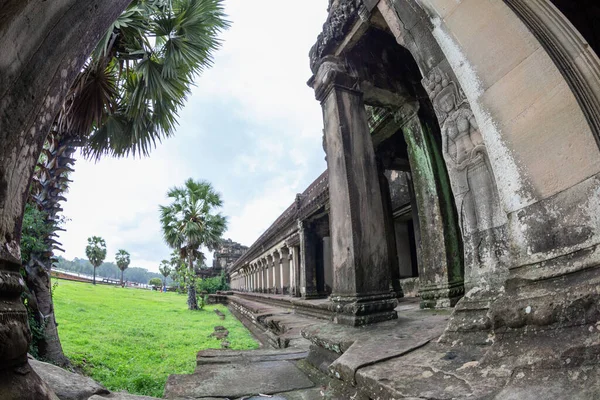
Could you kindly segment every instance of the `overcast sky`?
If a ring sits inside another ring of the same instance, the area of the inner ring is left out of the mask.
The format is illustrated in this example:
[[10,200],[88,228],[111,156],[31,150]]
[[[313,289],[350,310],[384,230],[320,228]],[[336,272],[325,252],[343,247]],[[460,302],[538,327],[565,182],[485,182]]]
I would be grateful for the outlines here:
[[183,184],[187,178],[209,180],[222,195],[224,202],[223,213],[229,217],[229,228],[225,237],[249,246],[294,200],[295,194],[304,190],[326,167],[322,145],[322,119],[320,106],[306,82],[310,76],[308,53],[326,18],[327,0],[225,0],[225,5],[232,27],[222,35],[225,44],[216,55],[214,66],[200,77],[181,115],[176,135],[159,145],[147,159],[104,159],[95,164],[82,159],[77,160],[63,214],[70,219],[60,237],[67,260],[76,257],[84,258],[88,236],[98,235],[106,239],[108,250],[107,261],[113,261],[117,250],[123,248],[132,254],[131,267],[140,266],[156,272],[161,260],[171,254],[161,237],[158,209],[159,204],[167,204],[166,192],[171,186]]

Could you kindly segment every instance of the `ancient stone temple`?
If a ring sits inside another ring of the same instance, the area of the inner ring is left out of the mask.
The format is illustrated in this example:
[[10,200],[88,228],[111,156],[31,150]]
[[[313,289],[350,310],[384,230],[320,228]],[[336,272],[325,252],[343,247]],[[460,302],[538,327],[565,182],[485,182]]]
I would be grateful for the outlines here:
[[222,241],[220,246],[214,251],[212,265],[208,268],[199,270],[199,275],[203,278],[218,276],[234,263],[237,259],[243,255],[245,251],[249,248],[229,239],[227,239]]
[[[258,393],[287,393],[296,390],[313,390],[311,399],[323,397],[323,391],[290,363],[303,359],[354,393],[332,398],[379,399],[600,399],[600,57],[600,5],[594,0],[329,0],[328,19],[310,52],[309,84],[322,108],[327,168],[237,260],[220,251],[217,263],[227,269],[233,291],[212,296],[214,301],[225,302],[266,346],[278,347],[253,353],[209,351],[199,354],[196,374],[170,376],[165,398],[241,398]],[[18,299],[22,291],[11,234],[0,238],[2,340],[3,383],[26,373],[27,326]],[[0,226],[5,234],[14,224],[9,221]],[[0,211],[6,202],[0,195]]]
[[[363,325],[404,317],[396,301],[403,296],[418,296],[421,308],[453,310],[437,343],[440,357],[467,357],[463,368],[474,368],[463,376],[467,385],[473,385],[471,373],[485,375],[493,370],[500,376],[503,364],[524,381],[518,383],[509,374],[486,389],[471,387],[468,397],[505,398],[562,397],[572,389],[575,399],[600,397],[598,358],[600,307],[599,285],[600,197],[600,28],[592,21],[600,17],[598,3],[553,0],[329,0],[329,17],[310,53],[311,76],[308,83],[322,107],[328,169],[275,222],[229,270],[237,291],[268,293],[300,297],[299,301],[289,300],[298,314],[317,315],[342,325]],[[438,356],[425,350],[412,357],[423,363]],[[403,392],[405,397],[420,397],[424,392],[423,387]],[[506,384],[512,388],[506,393],[497,388]]]

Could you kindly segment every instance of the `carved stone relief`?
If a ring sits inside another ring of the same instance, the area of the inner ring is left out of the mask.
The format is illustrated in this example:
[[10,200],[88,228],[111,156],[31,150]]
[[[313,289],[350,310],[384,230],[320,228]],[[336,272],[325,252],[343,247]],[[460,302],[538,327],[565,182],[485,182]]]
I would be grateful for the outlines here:
[[482,231],[505,224],[505,217],[502,212],[495,181],[486,148],[481,135],[477,122],[463,93],[444,71],[436,66],[422,82],[432,102],[441,127],[443,155],[447,165],[463,234],[470,234],[475,231]]
[[318,63],[328,52],[332,48],[342,40],[354,22],[360,17],[363,21],[368,18],[368,12],[365,7],[362,0],[340,0],[332,1],[330,0],[328,9],[329,13],[328,17],[323,27],[323,31],[319,35],[315,44],[309,53],[311,69],[316,73]]

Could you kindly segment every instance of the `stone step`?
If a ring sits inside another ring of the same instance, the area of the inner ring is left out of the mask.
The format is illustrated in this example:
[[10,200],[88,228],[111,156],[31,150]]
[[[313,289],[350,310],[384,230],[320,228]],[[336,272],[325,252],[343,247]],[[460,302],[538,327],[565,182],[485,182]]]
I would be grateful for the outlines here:
[[203,350],[197,353],[197,365],[199,368],[205,365],[210,364],[252,363],[268,361],[293,361],[306,358],[308,354],[307,350],[290,348],[288,349],[264,349],[240,351],[232,350]]
[[221,398],[236,398],[261,394],[275,394],[303,389],[314,388],[314,383],[290,361],[261,361],[252,363],[240,362],[212,364],[205,364],[193,374],[187,375],[169,375],[165,388],[164,397],[168,399],[204,399],[212,397]]

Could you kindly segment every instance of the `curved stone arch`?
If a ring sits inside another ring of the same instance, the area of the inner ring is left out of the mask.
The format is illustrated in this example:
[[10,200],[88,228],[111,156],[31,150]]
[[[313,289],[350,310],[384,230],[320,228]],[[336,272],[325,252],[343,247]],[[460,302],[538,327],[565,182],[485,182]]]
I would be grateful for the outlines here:
[[596,143],[600,148],[600,58],[568,19],[549,0],[503,0],[520,17],[540,42],[565,78],[574,94],[592,130]]
[[[497,189],[501,214],[493,213],[478,231],[487,236],[487,241],[476,235],[469,264],[474,295],[458,309],[447,332],[524,324],[549,324],[559,321],[584,296],[598,298],[600,294],[593,281],[583,277],[594,274],[600,260],[595,250],[600,240],[600,221],[595,217],[600,211],[597,194],[600,190],[600,153],[597,146],[600,90],[600,77],[597,57],[586,48],[573,28],[547,0],[488,2],[451,2],[435,0],[381,0],[376,6],[399,43],[410,51],[428,81],[438,68],[457,86],[456,95],[464,99],[467,110],[461,112],[477,123],[483,146],[481,168],[488,167],[493,180],[489,184]],[[551,292],[552,285],[567,276],[582,276],[577,283],[573,277],[567,292],[578,293],[572,299]],[[531,303],[554,317],[543,321],[520,315],[516,310]],[[537,290],[537,301],[526,299],[524,285],[531,285],[529,290]],[[436,113],[442,129],[449,117],[437,108]],[[459,188],[469,177],[468,173],[453,183],[453,189]],[[479,317],[461,316],[462,311],[479,312]],[[453,161],[447,152],[445,159],[451,170]],[[484,304],[491,304],[491,311],[481,313]],[[428,87],[429,94],[436,96],[435,87]],[[490,244],[504,242],[499,248]]]
[[[413,1],[403,0],[392,3],[386,0],[381,0],[373,11],[381,15],[399,44],[411,54],[419,69],[422,77],[422,85],[430,99],[435,112],[442,142],[440,146],[452,189],[459,219],[464,247],[465,283],[467,290],[475,286],[482,277],[499,285],[503,282],[507,274],[504,264],[507,251],[504,232],[507,221],[506,213],[502,209],[493,166],[477,119],[447,56],[435,36],[433,24],[424,9],[415,6]],[[490,269],[495,272],[500,269],[505,270],[504,274],[489,274]],[[483,259],[488,266],[483,265]]]
[[[364,33],[374,29],[392,33],[401,49],[409,52],[423,78],[423,85],[434,106],[437,124],[444,135],[443,160],[449,172],[453,195],[459,207],[465,248],[466,286],[474,291],[459,311],[472,310],[481,314],[474,318],[472,314],[461,323],[458,315],[453,318],[454,328],[462,324],[461,329],[477,329],[510,324],[497,317],[500,307],[520,308],[520,301],[527,301],[520,292],[512,293],[513,302],[496,300],[506,298],[517,282],[549,288],[538,297],[540,308],[547,302],[552,282],[574,274],[592,274],[600,263],[600,257],[595,249],[600,241],[600,201],[600,155],[589,114],[559,65],[530,28],[507,4],[518,0],[488,1],[402,0],[341,0],[334,2],[324,31],[311,51],[311,66],[316,76],[330,56],[343,60],[359,44]],[[600,297],[591,280],[582,278],[570,288],[577,296],[554,302],[552,316],[566,315],[582,296]],[[597,76],[589,73],[592,95],[598,96]],[[567,61],[572,65],[581,62],[576,52],[567,54]],[[412,119],[406,125],[417,130],[423,122]],[[560,27],[544,22],[547,32]],[[344,65],[339,69],[330,69],[332,74],[343,74]],[[507,312],[524,323],[530,319]],[[316,89],[318,99],[325,96],[317,90],[318,79]],[[490,303],[497,310],[486,311]],[[528,6],[543,2],[534,0]]]

